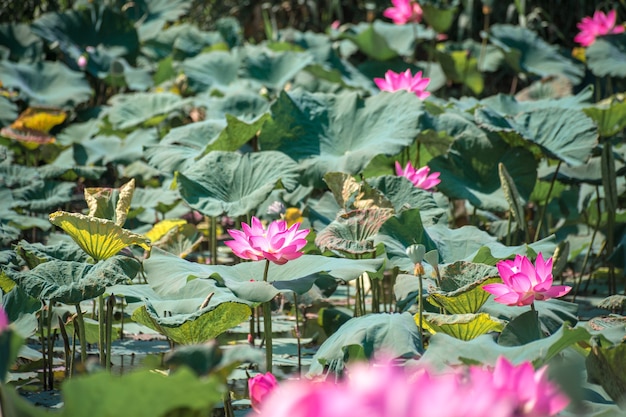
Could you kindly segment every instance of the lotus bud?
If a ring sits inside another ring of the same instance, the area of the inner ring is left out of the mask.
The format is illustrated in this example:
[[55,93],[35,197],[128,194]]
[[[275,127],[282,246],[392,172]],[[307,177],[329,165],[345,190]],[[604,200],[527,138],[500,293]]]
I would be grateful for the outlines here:
[[410,246],[406,249],[406,253],[409,258],[414,264],[418,264],[422,262],[424,258],[425,252],[426,247],[422,244],[415,244]]

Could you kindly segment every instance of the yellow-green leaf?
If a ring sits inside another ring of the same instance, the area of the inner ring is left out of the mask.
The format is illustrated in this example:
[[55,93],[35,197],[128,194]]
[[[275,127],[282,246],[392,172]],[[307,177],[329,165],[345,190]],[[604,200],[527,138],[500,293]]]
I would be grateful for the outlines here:
[[474,283],[465,286],[455,291],[447,293],[439,292],[433,292],[428,296],[427,301],[434,305],[445,309],[447,313],[458,314],[476,313],[486,301],[490,294],[485,291],[482,286],[490,283],[501,282],[500,277],[487,277],[489,278],[479,280]]
[[187,223],[187,221],[183,219],[166,219],[159,222],[152,227],[145,235],[148,238],[153,242],[155,242],[162,238],[171,230]]
[[[473,314],[461,314],[447,315],[432,313],[424,313],[424,328],[433,334],[439,332],[444,333],[461,340],[469,340],[492,331],[501,332],[506,323],[485,313]],[[416,323],[419,321],[418,315],[414,316]]]
[[106,259],[116,254],[125,247],[132,245],[138,245],[147,251],[151,248],[149,239],[143,236],[124,229],[110,220],[85,215],[78,213],[71,213],[60,211],[50,214],[50,222],[55,225],[61,228],[88,254],[97,261]]

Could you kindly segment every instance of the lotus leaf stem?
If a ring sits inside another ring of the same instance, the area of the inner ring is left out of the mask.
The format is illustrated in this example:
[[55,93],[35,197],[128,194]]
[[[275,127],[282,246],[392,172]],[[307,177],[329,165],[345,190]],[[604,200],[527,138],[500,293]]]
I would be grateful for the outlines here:
[[[272,340],[272,328],[271,305],[271,300],[262,303],[263,312],[264,332],[265,339],[266,359],[266,372],[272,372],[273,347]],[[267,282],[270,261],[266,259],[266,262],[264,270],[263,281]]]

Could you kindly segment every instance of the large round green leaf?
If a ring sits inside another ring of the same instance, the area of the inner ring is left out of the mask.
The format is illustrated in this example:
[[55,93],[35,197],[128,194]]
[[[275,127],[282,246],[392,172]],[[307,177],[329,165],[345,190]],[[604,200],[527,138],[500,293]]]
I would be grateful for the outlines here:
[[215,88],[219,89],[223,89],[236,80],[241,61],[240,57],[233,53],[221,51],[213,51],[211,52],[203,53],[188,59],[182,62],[181,68],[187,77],[190,89],[194,91],[203,91]]
[[191,5],[191,0],[133,0],[133,7],[124,7],[121,9],[126,11],[126,16],[135,23],[139,37],[142,42],[157,36],[168,22],[176,22],[180,16],[185,14]]
[[224,152],[214,151],[199,160],[183,173],[177,173],[177,185],[182,197],[190,206],[208,216],[218,216],[224,213],[232,217],[251,213],[257,206],[263,202],[280,181],[283,187],[290,190],[296,187],[298,178],[298,165],[285,154],[278,152],[260,152],[241,155],[233,152]]
[[97,52],[92,59],[88,59],[86,70],[96,76],[102,72],[107,73],[113,57],[125,56],[133,62],[139,49],[139,40],[132,22],[109,7],[94,5],[80,10],[69,10],[62,13],[47,13],[41,16],[33,23],[32,28],[35,33],[51,43],[56,43],[70,61],[75,65],[77,59],[89,47],[94,48]]
[[249,78],[263,86],[276,90],[281,90],[287,82],[294,78],[294,76],[313,61],[313,56],[305,52],[294,52],[290,51],[278,52],[263,48],[258,46],[248,46],[243,49],[244,55],[242,63],[242,67],[239,76],[242,78]]
[[109,120],[115,129],[127,129],[143,123],[150,122],[158,116],[162,116],[168,115],[172,112],[178,110],[183,106],[184,102],[179,96],[172,93],[162,92],[164,93],[145,93],[121,94],[113,97],[110,101],[111,107],[107,112]]
[[475,114],[477,123],[490,130],[502,132],[514,131],[532,144],[540,146],[542,152],[553,158],[560,160],[574,166],[583,164],[590,157],[593,147],[597,144],[598,134],[598,128],[591,118],[586,116],[582,111],[573,109],[548,108],[527,111],[511,116],[503,116],[496,114],[490,109],[478,109]]
[[517,72],[523,72],[543,76],[562,74],[571,79],[574,83],[578,83],[584,74],[583,68],[572,59],[561,55],[557,47],[549,44],[542,39],[534,32],[528,28],[506,24],[496,24],[491,26],[489,40],[503,50],[507,63]]
[[344,367],[345,349],[353,345],[361,346],[366,357],[371,358],[378,350],[395,357],[415,357],[420,355],[424,350],[418,328],[411,314],[405,313],[401,314],[373,314],[351,319],[344,324],[323,343],[313,357],[307,376],[319,376],[329,371],[340,375]]
[[29,25],[22,23],[2,23],[0,26],[0,57],[13,61],[30,62],[37,62],[42,60],[43,46],[41,39],[36,36],[32,31]]
[[40,62],[36,64],[14,63],[7,61],[0,61],[0,80],[5,87],[11,87],[18,90],[31,105],[47,105],[59,107],[72,107],[89,99],[92,93],[91,87],[82,73],[71,70],[60,62]]
[[16,282],[23,288],[28,295],[43,300],[52,300],[67,304],[77,304],[82,301],[94,298],[104,293],[107,287],[120,283],[129,282],[139,271],[140,265],[138,261],[132,258],[124,256],[116,256],[94,265],[80,262],[53,260],[39,265],[32,270],[21,272],[14,277]]
[[393,155],[412,142],[419,131],[418,123],[422,112],[422,101],[413,94],[408,92],[382,93],[364,100],[355,93],[327,94],[313,94],[301,90],[290,93],[283,92],[271,108],[273,120],[267,122],[262,131],[259,140],[263,149],[280,150],[301,162],[305,169],[305,181],[323,187],[322,178],[325,173],[335,171],[357,174],[378,154]]
[[622,78],[626,77],[626,34],[622,33],[598,37],[593,44],[588,47],[585,52],[587,65],[593,74],[599,77],[610,76],[618,77]]
[[498,175],[498,164],[502,162],[515,182],[516,186],[522,198],[528,199],[534,187],[537,176],[537,163],[531,152],[521,147],[511,147],[502,140],[494,135],[487,135],[479,129],[468,125],[466,132],[462,133],[452,145],[449,153],[435,158],[428,163],[433,172],[441,172],[438,189],[451,198],[468,200],[474,207],[490,210],[506,211],[509,207],[504,195]]

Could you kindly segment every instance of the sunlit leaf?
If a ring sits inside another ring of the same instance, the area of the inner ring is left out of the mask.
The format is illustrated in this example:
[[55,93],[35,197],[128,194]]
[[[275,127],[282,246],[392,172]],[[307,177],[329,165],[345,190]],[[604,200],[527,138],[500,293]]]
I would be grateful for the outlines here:
[[148,239],[143,236],[131,232],[115,224],[113,221],[105,219],[83,215],[79,213],[71,213],[60,211],[50,214],[50,222],[57,226],[62,228],[84,251],[97,261],[109,258],[117,253],[124,248],[131,245],[137,245],[150,252],[150,243]]
[[346,211],[353,209],[388,208],[392,208],[391,202],[384,197],[379,190],[373,188],[366,182],[359,183],[349,174],[337,172],[330,172],[324,175],[324,180],[330,189],[338,203]]
[[[501,332],[504,326],[504,322],[493,318],[486,313],[472,314],[452,314],[452,315],[432,313],[424,313],[424,328],[433,334],[438,333],[444,333],[460,340],[471,340],[481,335],[491,332]],[[416,323],[418,323],[418,315],[415,316]]]
[[144,234],[151,242],[155,242],[162,238],[171,230],[183,225],[187,223],[187,221],[183,219],[165,219],[155,224],[149,231]]
[[224,302],[217,305],[210,305],[201,309],[194,313],[182,314],[176,311],[168,311],[169,315],[163,315],[155,310],[150,301],[146,300],[146,305],[136,310],[132,316],[133,320],[160,332],[177,343],[185,344],[202,343],[212,339],[231,328],[242,323],[249,318],[251,311],[247,304],[233,302]]

